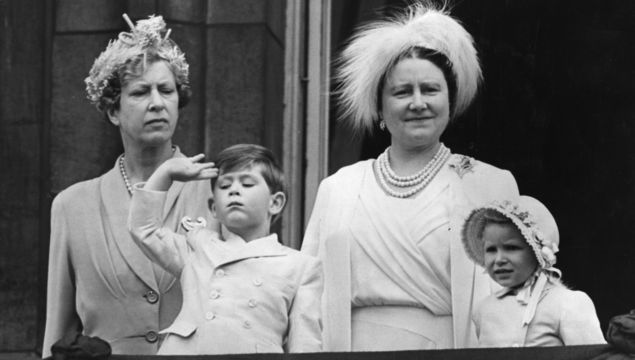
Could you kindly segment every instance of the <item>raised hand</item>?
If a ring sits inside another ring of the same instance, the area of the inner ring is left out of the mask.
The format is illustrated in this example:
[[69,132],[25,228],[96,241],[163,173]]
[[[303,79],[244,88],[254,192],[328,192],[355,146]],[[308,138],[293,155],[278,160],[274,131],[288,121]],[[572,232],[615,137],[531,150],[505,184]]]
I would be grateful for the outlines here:
[[167,191],[174,181],[186,181],[210,179],[218,175],[218,169],[214,167],[214,163],[210,162],[199,162],[204,158],[204,154],[199,154],[192,157],[181,157],[168,159],[155,170],[146,183],[144,188],[148,190]]
[[205,158],[205,154],[199,154],[192,157],[171,158],[161,165],[165,167],[172,180],[177,181],[186,181],[210,179],[218,175],[218,169],[214,167],[214,162],[199,162]]

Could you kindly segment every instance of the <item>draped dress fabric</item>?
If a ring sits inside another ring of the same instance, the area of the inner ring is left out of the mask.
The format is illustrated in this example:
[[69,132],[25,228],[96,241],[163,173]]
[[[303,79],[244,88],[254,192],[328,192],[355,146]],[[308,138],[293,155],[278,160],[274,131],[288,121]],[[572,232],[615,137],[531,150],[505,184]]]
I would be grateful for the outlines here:
[[321,182],[302,245],[302,250],[319,257],[324,264],[325,286],[322,303],[324,347],[326,351],[428,349],[474,347],[478,345],[471,315],[474,305],[499,287],[467,257],[460,239],[460,232],[465,218],[473,208],[493,200],[512,199],[518,196],[518,187],[510,172],[458,154],[453,154],[434,180],[414,198],[396,199],[386,195],[377,183],[373,170],[373,160],[365,160],[343,168]]
[[423,191],[413,198],[402,199],[389,196],[380,188],[371,171],[365,174],[351,223],[352,307],[352,350],[393,350],[451,348],[452,328],[451,322],[449,217],[447,211],[449,169],[445,168]]
[[[100,177],[75,184],[58,194],[54,200],[51,212],[51,232],[47,296],[46,324],[43,347],[43,357],[51,356],[50,346],[70,331],[80,330],[85,336],[97,336],[110,343],[113,354],[155,354],[158,349],[157,332],[171,323],[180,310],[182,299],[180,286],[174,277],[153,263],[134,242],[127,228],[127,221],[130,198],[119,169],[117,161],[112,169]],[[184,232],[180,225],[183,216],[211,218],[206,199],[212,196],[208,180],[188,183],[175,182],[168,192],[166,203],[162,210],[165,225],[175,231]],[[174,157],[185,156],[176,149]]]

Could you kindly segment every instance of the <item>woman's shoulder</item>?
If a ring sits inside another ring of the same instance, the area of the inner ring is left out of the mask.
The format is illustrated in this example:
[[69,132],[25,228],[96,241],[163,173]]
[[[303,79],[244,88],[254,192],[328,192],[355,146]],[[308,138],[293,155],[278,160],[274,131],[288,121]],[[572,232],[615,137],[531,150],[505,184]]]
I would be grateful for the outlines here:
[[333,178],[345,177],[359,173],[367,170],[372,168],[372,164],[375,159],[368,159],[366,160],[362,160],[349,165],[343,167],[339,169],[333,174],[328,177]]
[[457,184],[466,189],[466,192],[471,196],[480,198],[479,202],[519,195],[516,181],[511,172],[461,154],[453,154],[448,161],[448,166],[451,173],[455,174],[458,180]]
[[372,170],[372,166],[374,159],[365,160],[359,161],[350,165],[345,166],[339,169],[334,173],[323,180],[322,183],[327,185],[332,184],[336,184],[340,187],[342,184],[355,182],[358,178],[360,181],[366,171]]
[[102,176],[95,178],[78,182],[70,186],[63,190],[55,196],[54,202],[61,203],[71,203],[76,201],[79,199],[85,199],[89,196],[93,196],[99,189],[99,184]]
[[509,174],[509,170],[502,169],[488,163],[476,159],[472,157],[460,154],[452,154],[447,164],[449,168],[458,174],[458,176],[462,178],[466,176],[480,176],[489,175],[494,176],[498,175]]

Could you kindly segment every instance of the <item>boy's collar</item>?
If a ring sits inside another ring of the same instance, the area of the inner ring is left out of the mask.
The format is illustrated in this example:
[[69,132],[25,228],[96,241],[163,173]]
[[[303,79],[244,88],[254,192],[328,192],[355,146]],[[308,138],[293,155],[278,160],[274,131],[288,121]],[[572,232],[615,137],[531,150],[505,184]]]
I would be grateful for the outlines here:
[[264,237],[253,240],[245,243],[243,239],[236,235],[231,240],[227,239],[225,241],[242,241],[243,245],[235,249],[233,253],[215,265],[218,267],[234,262],[244,260],[249,258],[266,257],[286,256],[287,254],[284,247],[278,241],[277,234],[274,233]]

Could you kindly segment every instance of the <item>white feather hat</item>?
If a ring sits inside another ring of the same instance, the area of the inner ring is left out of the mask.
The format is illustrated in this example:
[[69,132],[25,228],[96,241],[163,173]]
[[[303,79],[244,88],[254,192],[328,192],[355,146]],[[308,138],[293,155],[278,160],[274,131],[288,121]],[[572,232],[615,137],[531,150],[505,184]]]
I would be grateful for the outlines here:
[[342,117],[356,130],[372,130],[374,121],[379,118],[377,92],[382,78],[400,55],[414,47],[421,47],[441,53],[450,61],[456,82],[457,92],[451,113],[455,116],[465,112],[475,96],[482,77],[479,61],[472,37],[462,26],[443,9],[438,9],[429,2],[420,2],[409,6],[403,14],[392,19],[376,21],[360,27],[338,59],[339,67],[337,74],[339,102],[342,107]]

